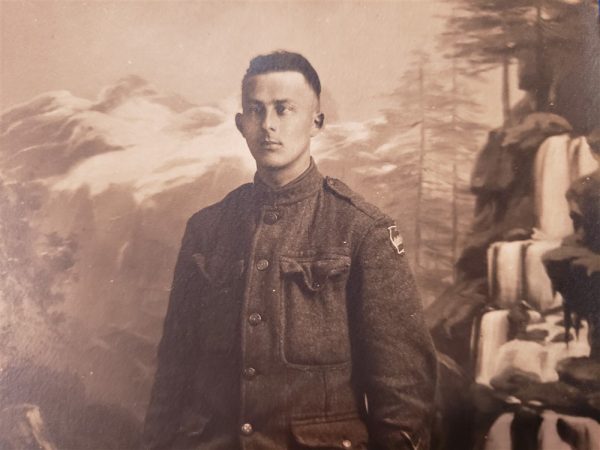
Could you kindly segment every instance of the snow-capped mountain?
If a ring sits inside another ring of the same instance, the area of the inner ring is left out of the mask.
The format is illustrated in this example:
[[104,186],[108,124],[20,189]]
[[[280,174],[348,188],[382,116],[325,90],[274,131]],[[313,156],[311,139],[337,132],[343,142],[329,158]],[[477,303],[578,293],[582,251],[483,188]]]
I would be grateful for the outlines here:
[[130,76],[103,90],[95,102],[77,98],[65,91],[44,94],[25,104],[13,108],[2,115],[2,132],[3,150],[0,154],[0,166],[6,178],[21,181],[41,180],[53,190],[74,190],[84,185],[89,186],[93,195],[105,190],[110,184],[127,185],[133,189],[137,200],[141,201],[158,192],[190,182],[202,175],[213,164],[226,157],[236,157],[250,171],[252,166],[232,122],[232,114],[219,108],[194,105],[177,96],[162,96],[144,80],[135,76]]

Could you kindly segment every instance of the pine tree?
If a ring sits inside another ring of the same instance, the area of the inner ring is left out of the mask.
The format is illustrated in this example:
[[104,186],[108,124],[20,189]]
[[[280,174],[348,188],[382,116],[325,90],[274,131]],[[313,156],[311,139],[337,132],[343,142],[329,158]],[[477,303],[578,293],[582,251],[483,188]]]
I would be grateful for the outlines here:
[[532,87],[537,111],[545,111],[552,108],[551,90],[553,81],[559,76],[558,72],[564,69],[565,59],[582,53],[590,38],[589,29],[581,30],[581,25],[597,19],[597,6],[595,1],[589,0],[574,2],[563,0],[450,0],[458,7],[447,21],[447,30],[443,35],[444,42],[452,43],[447,53],[464,60],[468,64],[470,73],[475,74],[502,66],[503,79],[502,86],[502,99],[505,121],[509,123],[510,98],[509,67],[514,58],[520,57],[523,62],[532,67],[529,83]]
[[[413,207],[407,208],[407,195],[403,196],[401,203],[405,214],[408,208],[412,212],[410,224],[404,223],[404,229],[412,229],[409,239],[413,244],[410,252],[421,286],[428,286],[425,303],[451,283],[453,278],[454,264],[462,236],[466,233],[468,224],[460,221],[460,217],[469,216],[471,198],[468,192],[468,178],[478,135],[483,129],[476,119],[479,109],[464,79],[457,61],[449,60],[434,64],[426,52],[417,51],[391,97],[395,105],[385,111],[386,121],[396,129],[405,130],[402,139],[387,160],[397,168],[385,178],[388,188],[400,192],[411,192],[410,201]],[[400,201],[392,197],[391,204],[386,207],[392,211]]]

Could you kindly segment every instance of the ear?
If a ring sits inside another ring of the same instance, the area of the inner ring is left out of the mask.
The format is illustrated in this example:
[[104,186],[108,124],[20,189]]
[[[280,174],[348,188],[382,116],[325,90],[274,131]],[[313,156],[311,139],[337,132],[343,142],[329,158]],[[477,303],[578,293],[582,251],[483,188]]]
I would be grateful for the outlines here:
[[314,125],[312,131],[311,136],[314,136],[320,132],[323,127],[324,123],[324,118],[325,118],[323,113],[319,113],[314,117],[313,122]]
[[244,135],[243,126],[243,114],[241,113],[237,113],[235,116],[235,120],[236,126],[239,132],[243,135]]

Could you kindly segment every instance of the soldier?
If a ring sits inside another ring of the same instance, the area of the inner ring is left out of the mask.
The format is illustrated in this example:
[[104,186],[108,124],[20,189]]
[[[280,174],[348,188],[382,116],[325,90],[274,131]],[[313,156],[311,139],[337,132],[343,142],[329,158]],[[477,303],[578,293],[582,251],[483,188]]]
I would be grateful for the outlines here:
[[379,449],[428,449],[436,376],[436,355],[422,317],[422,308],[398,233],[392,220],[336,179],[321,176],[310,154],[310,140],[322,129],[324,119],[319,102],[321,88],[318,75],[309,62],[299,54],[281,51],[253,58],[242,82],[242,113],[236,114],[236,124],[258,166],[254,182],[240,186],[218,203],[201,210],[189,219],[176,265],[173,285],[158,354],[158,366],[144,430],[144,446],[150,449],[298,449],[302,448]]

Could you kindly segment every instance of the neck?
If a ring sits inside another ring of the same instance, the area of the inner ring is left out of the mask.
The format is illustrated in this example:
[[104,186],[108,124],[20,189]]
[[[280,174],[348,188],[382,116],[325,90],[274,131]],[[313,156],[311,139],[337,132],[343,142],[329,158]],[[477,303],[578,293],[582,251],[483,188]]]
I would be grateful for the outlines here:
[[285,186],[299,177],[310,167],[311,161],[310,156],[307,157],[293,163],[287,167],[274,169],[266,167],[257,167],[257,173],[261,180],[267,185],[272,188],[279,188]]

